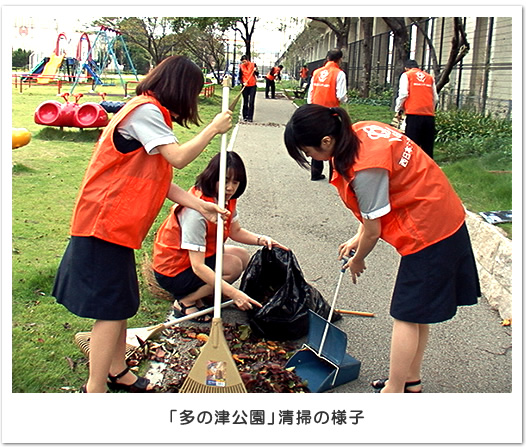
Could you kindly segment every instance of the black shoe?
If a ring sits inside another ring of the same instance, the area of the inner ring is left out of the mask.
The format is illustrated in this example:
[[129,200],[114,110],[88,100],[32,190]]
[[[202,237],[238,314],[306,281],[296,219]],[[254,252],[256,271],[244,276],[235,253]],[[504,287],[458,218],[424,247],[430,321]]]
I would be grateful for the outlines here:
[[[411,391],[409,388],[421,385],[421,380],[417,380],[419,381],[407,382],[406,381],[405,385],[404,393],[421,393],[422,391],[421,389],[417,391]],[[379,379],[371,382],[371,386],[376,389],[378,393],[386,386],[386,383],[388,379]]]
[[311,177],[311,181],[316,181],[323,180],[327,177],[326,176],[322,174],[322,175],[315,177]]

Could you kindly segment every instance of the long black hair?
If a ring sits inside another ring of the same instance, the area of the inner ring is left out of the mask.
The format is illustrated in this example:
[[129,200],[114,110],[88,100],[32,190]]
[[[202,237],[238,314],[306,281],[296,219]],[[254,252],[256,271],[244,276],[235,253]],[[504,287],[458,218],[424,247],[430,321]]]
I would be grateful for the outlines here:
[[352,130],[350,117],[344,109],[339,107],[326,107],[316,104],[306,104],[297,109],[287,124],[284,135],[284,141],[289,155],[301,166],[308,169],[310,164],[302,148],[309,146],[316,148],[320,148],[323,137],[330,136],[334,138],[335,142],[333,153],[334,169],[345,178],[347,170],[354,164],[360,144],[355,132]]
[[204,84],[203,74],[198,66],[188,58],[184,56],[170,56],[164,60],[158,65],[136,86],[136,95],[146,94],[153,95],[162,105],[175,114],[174,121],[183,126],[188,128],[190,123],[197,125],[201,124],[198,112],[198,98]]
[[[220,159],[220,153],[217,153],[210,161],[206,168],[198,176],[196,180],[195,187],[203,192],[204,195],[208,197],[217,197],[217,182],[219,181]],[[236,191],[232,197],[232,199],[236,199],[240,197],[246,189],[247,179],[245,166],[241,158],[236,152],[228,151],[226,164],[227,174],[230,169],[235,181],[239,181],[239,185]]]

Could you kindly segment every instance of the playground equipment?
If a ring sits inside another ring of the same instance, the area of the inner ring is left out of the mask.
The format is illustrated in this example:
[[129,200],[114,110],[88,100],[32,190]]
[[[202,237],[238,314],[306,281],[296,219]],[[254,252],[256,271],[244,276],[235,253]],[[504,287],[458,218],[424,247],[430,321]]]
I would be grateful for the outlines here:
[[59,72],[63,69],[65,73],[71,80],[75,72],[75,68],[79,61],[73,57],[67,57],[66,50],[61,47],[62,40],[68,42],[65,33],[60,33],[57,39],[56,45],[50,57],[45,57],[37,63],[30,73],[21,78],[21,82],[27,82],[32,79],[36,79],[37,84],[46,85],[58,78]]
[[[136,81],[138,81],[138,77],[126,45],[121,33],[105,26],[101,26],[96,36],[93,46],[90,46],[88,52],[83,58],[77,70],[70,94],[72,94],[85,71],[93,78],[93,90],[99,85],[115,85],[113,84],[105,84],[102,78],[102,73],[111,61],[120,79],[121,84],[125,89],[125,82],[123,79],[121,70],[115,53],[114,46],[116,42],[119,42],[124,52],[128,66],[135,76]],[[103,54],[102,59],[96,62],[93,57],[94,53],[96,55]]]
[[31,134],[27,129],[23,128],[12,128],[12,149],[18,148],[26,145],[30,142],[31,138]]
[[66,127],[89,128],[97,128],[106,126],[109,121],[108,115],[101,105],[96,103],[90,102],[79,105],[78,101],[84,95],[80,94],[74,95],[75,102],[69,102],[68,98],[70,94],[66,93],[61,95],[65,101],[62,105],[60,102],[53,100],[46,101],[39,105],[35,112],[34,117],[35,123],[48,126]]
[[103,100],[99,103],[102,108],[108,113],[117,113],[126,103],[127,102],[117,101],[108,101],[105,99],[106,95],[105,93],[99,93],[102,99]]
[[54,79],[59,70],[61,66],[65,56],[65,52],[60,52],[60,44],[62,39],[66,39],[65,33],[60,33],[57,39],[56,45],[54,50],[50,56],[48,61],[42,66],[42,70],[37,79],[37,84],[49,84],[50,81]]

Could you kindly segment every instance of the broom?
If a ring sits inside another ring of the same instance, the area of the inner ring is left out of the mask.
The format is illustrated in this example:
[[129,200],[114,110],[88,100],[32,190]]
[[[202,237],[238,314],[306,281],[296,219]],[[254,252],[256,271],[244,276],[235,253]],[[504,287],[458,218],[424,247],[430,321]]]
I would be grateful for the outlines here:
[[239,92],[229,106],[228,109],[233,112],[235,107],[241,96],[245,88],[245,85],[243,85],[243,86]]
[[[183,316],[168,322],[147,327],[135,328],[128,328],[126,334],[126,345],[125,358],[127,359],[132,356],[137,349],[144,345],[145,342],[158,336],[165,330],[178,324],[183,322],[212,312],[213,308],[212,307],[187,315]],[[78,332],[74,338],[76,343],[87,358],[89,357],[91,332]],[[232,299],[221,304],[223,308],[233,303]]]
[[[200,354],[182,386],[179,393],[247,393],[246,389],[232,357],[225,336],[221,316],[221,300],[224,226],[218,216],[216,251],[215,284],[214,291],[214,314],[211,325],[209,340],[202,348]],[[227,141],[227,136],[223,133],[221,143],[218,197],[218,205],[223,209],[225,204]],[[230,78],[223,80],[222,107],[224,111],[228,109]]]

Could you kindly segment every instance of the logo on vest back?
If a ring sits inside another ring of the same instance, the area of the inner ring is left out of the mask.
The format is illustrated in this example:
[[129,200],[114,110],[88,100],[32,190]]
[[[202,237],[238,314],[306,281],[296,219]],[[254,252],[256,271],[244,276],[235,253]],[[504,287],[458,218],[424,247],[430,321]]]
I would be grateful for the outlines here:
[[382,138],[388,139],[390,141],[402,141],[402,133],[398,132],[393,129],[376,125],[368,125],[363,128],[364,131],[370,139],[375,140]]
[[425,82],[426,78],[426,77],[425,73],[421,72],[417,72],[416,75],[417,80],[420,82]]
[[324,70],[322,70],[319,75],[319,81],[322,82],[326,81],[329,75],[329,71],[326,69]]

